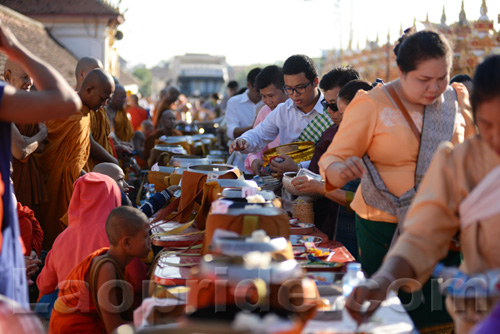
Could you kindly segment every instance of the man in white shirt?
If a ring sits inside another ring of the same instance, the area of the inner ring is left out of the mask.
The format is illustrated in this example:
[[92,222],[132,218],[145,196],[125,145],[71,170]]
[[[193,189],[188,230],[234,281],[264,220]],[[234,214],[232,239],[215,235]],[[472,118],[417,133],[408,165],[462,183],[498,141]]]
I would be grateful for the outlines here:
[[234,96],[228,100],[225,117],[228,138],[233,139],[238,137],[248,130],[252,128],[255,119],[257,107],[261,105],[261,95],[254,85],[256,76],[260,73],[261,69],[259,68],[254,68],[247,74],[247,89],[244,93]]
[[[230,151],[257,152],[261,150],[279,134],[280,138],[280,145],[286,144],[297,141],[309,123],[319,115],[326,115],[322,105],[323,95],[318,88],[318,74],[312,59],[304,55],[295,55],[288,58],[283,65],[284,83],[284,91],[291,98],[280,104],[255,128],[246,132],[240,137],[233,141],[230,147]],[[281,174],[288,171],[297,171],[302,167],[307,168],[309,161],[297,164],[288,155],[282,155],[285,160],[280,163],[271,161],[271,169]]]

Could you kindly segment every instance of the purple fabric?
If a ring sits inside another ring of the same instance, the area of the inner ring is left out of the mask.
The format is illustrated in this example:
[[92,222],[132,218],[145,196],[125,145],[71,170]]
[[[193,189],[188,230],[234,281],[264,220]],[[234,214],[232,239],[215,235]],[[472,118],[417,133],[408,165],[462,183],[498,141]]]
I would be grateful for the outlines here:
[[477,325],[471,330],[471,333],[476,334],[485,334],[498,333],[500,329],[500,303],[498,303],[495,307],[494,309],[488,317]]

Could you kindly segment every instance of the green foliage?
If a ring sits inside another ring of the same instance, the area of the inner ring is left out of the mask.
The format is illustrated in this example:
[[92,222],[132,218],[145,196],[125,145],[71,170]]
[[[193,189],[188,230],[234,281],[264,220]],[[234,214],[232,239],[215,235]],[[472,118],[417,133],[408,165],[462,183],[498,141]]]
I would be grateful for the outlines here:
[[150,96],[152,91],[152,76],[150,70],[145,68],[136,68],[133,73],[135,76],[139,78],[141,83],[139,88],[139,92],[140,92],[142,96]]

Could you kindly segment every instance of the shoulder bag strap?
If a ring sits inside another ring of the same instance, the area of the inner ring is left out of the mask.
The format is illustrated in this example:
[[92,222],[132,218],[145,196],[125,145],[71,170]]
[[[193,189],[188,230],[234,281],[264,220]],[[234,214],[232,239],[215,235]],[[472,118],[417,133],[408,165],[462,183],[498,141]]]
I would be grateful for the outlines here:
[[121,281],[125,281],[124,275],[119,268],[117,263],[112,259],[108,257],[99,258],[91,264],[89,279],[89,288],[90,294],[98,315],[102,320],[102,315],[97,295],[98,295],[98,275],[101,268],[103,264],[107,262],[111,262],[114,266],[116,270],[117,276],[117,286],[121,285],[123,293],[123,298],[126,304],[132,305],[130,301],[134,298],[127,291],[125,286],[123,286]]
[[392,84],[389,84],[384,86],[391,97],[405,118],[415,136],[416,136],[417,140],[420,141],[421,134],[403,103],[402,102],[396,92]]

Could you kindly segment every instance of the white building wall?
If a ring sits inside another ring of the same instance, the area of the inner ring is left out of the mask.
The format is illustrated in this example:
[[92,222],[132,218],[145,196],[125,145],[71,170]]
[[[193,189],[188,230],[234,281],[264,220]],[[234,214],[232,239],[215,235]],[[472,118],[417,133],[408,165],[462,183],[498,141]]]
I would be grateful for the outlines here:
[[114,74],[117,68],[109,68],[117,62],[108,58],[111,56],[116,56],[115,52],[109,51],[109,33],[107,24],[96,20],[83,23],[73,23],[43,22],[54,38],[74,54],[78,58],[89,56],[97,58],[101,60],[106,70]]

